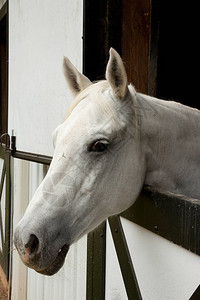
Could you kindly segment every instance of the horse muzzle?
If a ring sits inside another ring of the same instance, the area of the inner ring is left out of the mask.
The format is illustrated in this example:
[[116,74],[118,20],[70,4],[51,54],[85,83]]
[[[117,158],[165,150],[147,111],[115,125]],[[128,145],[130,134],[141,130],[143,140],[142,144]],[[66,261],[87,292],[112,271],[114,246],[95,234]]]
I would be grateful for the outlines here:
[[60,247],[52,254],[49,248],[46,243],[41,242],[39,238],[35,234],[31,234],[28,239],[26,243],[23,243],[21,238],[19,234],[19,230],[16,230],[14,236],[14,243],[22,261],[26,266],[31,268],[41,274],[51,276],[58,272],[63,265],[67,254],[69,249],[69,245],[65,244],[61,247]]

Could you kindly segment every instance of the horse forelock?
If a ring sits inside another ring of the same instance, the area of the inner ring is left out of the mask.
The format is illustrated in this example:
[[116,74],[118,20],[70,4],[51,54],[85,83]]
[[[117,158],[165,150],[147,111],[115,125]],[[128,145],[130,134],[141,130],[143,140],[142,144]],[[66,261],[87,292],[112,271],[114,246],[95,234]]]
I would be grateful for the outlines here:
[[[112,99],[112,94],[108,92],[106,95],[105,92],[110,90],[111,92],[109,84],[107,80],[102,80],[104,81],[99,81],[94,83],[79,93],[77,97],[74,99],[69,108],[66,114],[65,119],[66,120],[70,115],[77,105],[84,99],[88,97],[88,100],[92,101],[96,101],[100,114],[102,111],[108,115],[113,119],[116,124],[117,127],[119,122],[117,111],[115,107],[115,105],[111,105],[111,102],[107,100],[108,94]],[[134,87],[130,84],[129,87],[129,92],[127,96],[125,96],[131,98],[131,101],[133,105],[133,110],[138,123],[137,111],[136,96],[136,92]],[[124,101],[119,99],[116,101]]]

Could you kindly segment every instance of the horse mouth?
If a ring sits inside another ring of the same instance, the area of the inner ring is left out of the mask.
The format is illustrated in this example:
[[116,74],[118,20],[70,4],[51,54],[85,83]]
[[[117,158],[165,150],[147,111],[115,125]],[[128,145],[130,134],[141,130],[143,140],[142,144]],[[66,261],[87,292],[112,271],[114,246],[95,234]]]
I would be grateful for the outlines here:
[[53,262],[46,268],[41,270],[38,270],[36,269],[37,272],[41,274],[50,276],[53,275],[58,272],[63,265],[65,260],[65,258],[67,254],[69,249],[69,245],[65,244],[59,251],[57,256]]

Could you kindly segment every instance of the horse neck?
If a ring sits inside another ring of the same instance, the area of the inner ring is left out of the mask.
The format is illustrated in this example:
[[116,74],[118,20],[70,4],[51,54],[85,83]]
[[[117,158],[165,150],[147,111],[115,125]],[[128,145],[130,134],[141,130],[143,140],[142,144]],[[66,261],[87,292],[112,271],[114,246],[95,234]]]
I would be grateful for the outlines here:
[[146,163],[146,174],[144,183],[163,190],[196,198],[200,198],[200,183],[198,179],[200,175],[200,111],[193,109],[172,101],[167,101],[161,100],[140,94],[137,94],[137,101],[139,108],[140,125],[141,129],[141,142]]

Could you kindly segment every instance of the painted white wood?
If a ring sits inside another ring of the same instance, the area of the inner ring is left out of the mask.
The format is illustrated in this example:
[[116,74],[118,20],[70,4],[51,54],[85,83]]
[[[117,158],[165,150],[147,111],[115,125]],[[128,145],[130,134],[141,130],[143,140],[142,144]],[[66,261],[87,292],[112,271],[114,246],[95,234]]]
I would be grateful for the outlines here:
[[[15,227],[23,215],[28,204],[29,196],[29,163],[27,162],[16,159],[14,165],[14,183],[13,181],[14,186],[13,190],[14,194],[13,209],[14,213],[13,218],[13,226]],[[12,284],[12,299],[19,300],[27,300],[27,269],[21,261],[17,252],[13,246],[13,253]]]
[[17,148],[25,151],[41,153],[48,155],[53,153],[52,141],[51,140],[52,132],[63,120],[68,106],[72,99],[71,95],[68,90],[62,71],[62,61],[64,55],[68,56],[80,71],[82,67],[82,38],[83,16],[83,0],[66,1],[62,0],[52,1],[45,0],[41,1],[13,0],[9,2],[9,127],[9,134],[13,128],[14,132],[17,137]]
[[[0,201],[1,213],[1,221],[2,225],[3,237],[0,233],[0,249],[2,252],[3,246],[3,245],[5,238],[5,194],[6,190],[5,189],[5,185],[6,181],[4,180],[3,188],[1,197]],[[0,159],[0,178],[1,178],[3,170],[4,162],[4,160],[2,159]]]
[[[82,38],[83,16],[83,0],[72,1],[68,0],[49,1],[29,0],[12,0],[9,4],[9,118],[8,125],[10,134],[13,129],[17,139],[17,149],[25,151],[41,153],[47,155],[52,155],[53,151],[51,138],[53,129],[62,122],[72,97],[68,90],[62,71],[62,64],[63,56],[67,55],[80,71],[82,67]],[[29,270],[22,264],[16,251],[13,252],[13,274],[12,299],[19,300],[28,300],[79,299],[84,300],[86,296],[86,260],[87,238],[85,237],[77,243],[71,247],[64,266],[54,277],[47,277],[40,275],[33,270]],[[20,171],[24,162],[20,164],[17,159],[15,163],[15,171],[14,178],[15,184],[13,193],[14,197],[14,228],[24,212],[25,208],[45,174],[43,166],[35,164],[29,164],[25,180]],[[26,201],[22,202],[26,194]]]
[[[122,224],[125,234],[135,270],[142,296],[144,300],[188,300],[200,284],[200,257],[178,246],[163,238],[158,236],[143,228],[121,217]],[[124,285],[123,280],[109,226],[107,226],[106,264],[106,300],[128,300]]]
[[200,257],[176,245],[125,219],[121,218],[123,226],[132,258],[138,280],[142,295],[144,300],[188,300],[200,283]]
[[128,300],[120,268],[117,257],[115,248],[110,229],[109,223],[107,221],[106,240],[106,288],[105,299],[108,300]]

